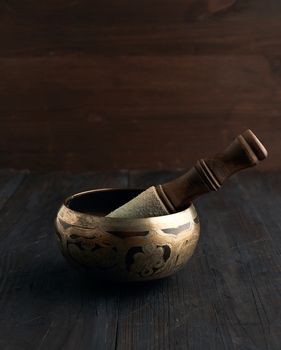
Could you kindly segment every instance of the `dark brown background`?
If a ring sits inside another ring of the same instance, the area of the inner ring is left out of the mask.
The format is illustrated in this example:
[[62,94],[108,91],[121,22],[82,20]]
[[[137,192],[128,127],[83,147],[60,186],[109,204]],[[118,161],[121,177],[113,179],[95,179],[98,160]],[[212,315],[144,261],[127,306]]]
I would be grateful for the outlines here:
[[173,168],[189,166],[196,159],[216,151],[228,143],[236,133],[251,127],[268,147],[271,156],[261,169],[280,169],[281,121],[281,1],[277,0],[96,0],[70,0],[26,1],[9,0],[0,3],[0,120],[0,167],[71,170],[133,168]]

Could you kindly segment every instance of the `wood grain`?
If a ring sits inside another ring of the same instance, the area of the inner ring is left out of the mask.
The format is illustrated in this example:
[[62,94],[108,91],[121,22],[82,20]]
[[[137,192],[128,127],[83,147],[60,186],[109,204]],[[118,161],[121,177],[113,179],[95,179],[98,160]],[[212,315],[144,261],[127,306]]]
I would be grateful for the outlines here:
[[63,259],[58,249],[53,229],[53,221],[57,209],[65,196],[75,192],[95,187],[146,187],[152,184],[164,182],[178,175],[180,171],[144,172],[99,172],[74,174],[59,172],[18,172],[3,169],[0,173],[1,190],[0,195],[1,211],[0,226],[0,348],[4,350],[57,349],[141,349],[183,349],[252,349],[280,349],[280,296],[281,292],[280,277],[280,247],[281,179],[280,172],[260,172],[254,170],[232,177],[221,190],[198,199],[195,204],[201,218],[201,237],[196,252],[184,269],[169,278],[158,281],[140,284],[103,284],[89,275],[78,272]]
[[263,169],[280,169],[279,157],[281,144],[280,129],[281,38],[280,1],[192,0],[153,0],[116,2],[112,0],[52,1],[17,1],[9,0],[0,4],[0,77],[0,161],[2,167],[75,170],[102,169],[149,169],[186,168],[196,160],[222,148],[237,134],[251,127],[269,148],[270,159],[263,165]]
[[[69,348],[67,349],[114,348],[116,328],[118,296],[112,291],[96,284],[95,280],[82,278],[79,273],[66,264],[62,256],[58,254],[53,225],[55,214],[64,197],[75,192],[95,187],[111,186],[124,187],[127,183],[127,173],[92,173],[74,176],[72,174],[54,173],[33,173],[27,176],[8,202],[2,207],[0,222],[1,241],[0,250],[0,293],[1,297],[0,308],[0,349],[46,349],[50,347],[54,349]],[[11,177],[6,183],[2,183],[3,189],[11,188],[11,181],[16,182],[15,176]]]
[[[280,173],[261,174],[255,170],[230,179],[223,189],[200,199],[196,203],[201,219],[202,233],[198,249],[189,264],[179,273],[161,282],[150,293],[144,292],[141,296],[121,295],[118,328],[118,339],[120,343],[120,349],[231,349],[278,349],[280,342],[280,274],[280,265],[279,238],[273,232],[277,233],[276,218],[280,216],[280,206],[276,205],[280,198]],[[155,175],[144,173],[145,184],[161,183],[170,175],[162,173]],[[131,184],[137,185],[142,184],[140,173],[134,181],[131,177]],[[267,191],[265,203],[260,200],[264,195]],[[274,213],[270,214],[274,206]]]

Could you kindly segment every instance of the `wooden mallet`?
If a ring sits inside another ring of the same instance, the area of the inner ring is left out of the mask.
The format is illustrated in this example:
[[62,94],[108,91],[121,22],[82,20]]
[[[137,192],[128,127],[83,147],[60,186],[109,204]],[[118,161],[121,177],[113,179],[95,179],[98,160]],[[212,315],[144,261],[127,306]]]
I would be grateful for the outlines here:
[[194,166],[189,171],[177,178],[164,184],[150,187],[136,197],[107,215],[108,217],[139,218],[167,215],[187,208],[194,199],[205,193],[212,191],[217,191],[230,176],[244,169],[254,166],[267,157],[267,151],[260,141],[251,130],[247,130],[236,137],[232,143],[221,153],[219,153],[210,158],[202,159],[198,160]]

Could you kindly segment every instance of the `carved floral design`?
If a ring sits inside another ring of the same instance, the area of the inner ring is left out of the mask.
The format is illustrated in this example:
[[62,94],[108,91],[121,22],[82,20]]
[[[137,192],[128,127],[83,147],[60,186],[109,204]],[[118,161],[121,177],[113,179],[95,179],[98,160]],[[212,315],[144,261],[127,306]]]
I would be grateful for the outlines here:
[[134,247],[128,250],[126,257],[127,268],[129,271],[132,270],[140,276],[142,277],[146,277],[150,276],[163,267],[170,256],[171,252],[171,248],[167,245],[160,246],[158,245],[148,244],[141,247]]

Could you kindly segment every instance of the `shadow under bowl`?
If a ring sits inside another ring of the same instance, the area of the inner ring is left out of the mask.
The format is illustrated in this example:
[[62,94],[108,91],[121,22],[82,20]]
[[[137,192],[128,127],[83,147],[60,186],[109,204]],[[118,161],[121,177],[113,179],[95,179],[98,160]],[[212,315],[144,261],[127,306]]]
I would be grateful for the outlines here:
[[194,206],[192,205],[180,212],[162,216],[145,218],[113,218],[104,216],[113,210],[129,201],[144,190],[138,189],[113,189],[107,188],[78,193],[67,198],[57,213],[55,224],[60,249],[66,259],[77,266],[89,269],[102,278],[111,280],[128,281],[142,281],[162,278],[172,274],[181,268],[189,259],[192,255],[199,239],[200,227],[198,216]]

